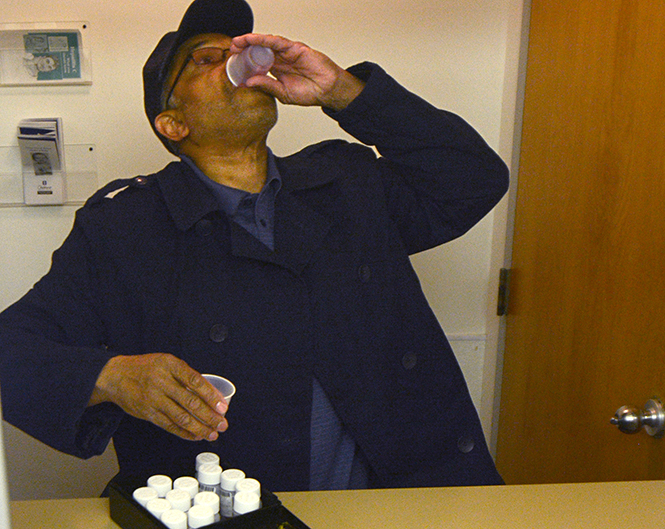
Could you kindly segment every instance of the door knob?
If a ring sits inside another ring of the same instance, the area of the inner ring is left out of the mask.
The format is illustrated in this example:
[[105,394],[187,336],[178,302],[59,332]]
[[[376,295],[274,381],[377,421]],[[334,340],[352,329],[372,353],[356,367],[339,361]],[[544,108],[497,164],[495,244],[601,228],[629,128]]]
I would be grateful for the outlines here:
[[649,400],[646,404],[643,411],[634,406],[623,406],[617,410],[610,422],[618,427],[621,432],[631,434],[639,432],[643,427],[650,436],[661,438],[665,433],[665,409],[660,400],[654,398]]

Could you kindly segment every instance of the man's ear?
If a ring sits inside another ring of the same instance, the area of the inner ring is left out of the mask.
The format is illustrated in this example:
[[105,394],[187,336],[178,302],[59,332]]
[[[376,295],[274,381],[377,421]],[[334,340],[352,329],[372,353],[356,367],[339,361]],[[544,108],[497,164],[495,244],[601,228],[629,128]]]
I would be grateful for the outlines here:
[[155,119],[155,128],[162,136],[174,142],[179,142],[189,135],[189,129],[182,119],[178,111],[173,109],[160,113]]

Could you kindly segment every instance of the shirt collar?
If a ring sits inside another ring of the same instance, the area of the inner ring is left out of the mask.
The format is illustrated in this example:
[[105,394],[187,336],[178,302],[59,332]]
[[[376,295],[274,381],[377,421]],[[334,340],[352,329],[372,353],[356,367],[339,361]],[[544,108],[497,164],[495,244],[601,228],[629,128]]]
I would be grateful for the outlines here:
[[235,215],[242,200],[253,195],[257,195],[261,198],[265,197],[274,201],[282,185],[282,179],[276,164],[275,157],[271,150],[268,148],[268,158],[266,183],[260,192],[255,194],[217,183],[204,174],[189,157],[181,154],[181,159],[189,166],[197,177],[212,191],[220,205],[220,207],[227,215],[231,216]]

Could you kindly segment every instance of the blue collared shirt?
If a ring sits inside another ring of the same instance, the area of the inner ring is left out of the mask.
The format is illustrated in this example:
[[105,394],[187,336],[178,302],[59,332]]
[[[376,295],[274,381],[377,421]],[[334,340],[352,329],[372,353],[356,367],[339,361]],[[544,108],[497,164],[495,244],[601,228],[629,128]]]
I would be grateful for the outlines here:
[[[313,393],[311,427],[311,455],[310,490],[361,488],[367,488],[367,466],[355,443],[338,418],[329,399],[317,379],[313,377]],[[273,154],[269,149],[268,154],[268,167],[266,183],[259,193],[252,193],[222,185],[210,179],[186,156],[180,157],[191,167],[194,172],[215,195],[223,211],[234,221],[272,250],[274,250],[274,223],[275,201],[282,185],[282,181]]]
[[277,195],[281,189],[282,183],[273,154],[269,150],[268,161],[268,169],[266,182],[260,193],[252,193],[220,184],[210,179],[187,156],[181,156],[182,160],[190,166],[194,172],[215,195],[222,209],[230,219],[237,223],[270,249],[274,251],[274,208]]

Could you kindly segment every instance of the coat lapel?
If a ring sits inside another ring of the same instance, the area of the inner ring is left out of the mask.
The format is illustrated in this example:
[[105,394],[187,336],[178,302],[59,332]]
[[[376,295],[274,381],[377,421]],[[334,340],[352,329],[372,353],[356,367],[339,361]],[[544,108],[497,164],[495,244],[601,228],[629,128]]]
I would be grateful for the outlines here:
[[[330,183],[333,178],[332,172],[312,167],[308,160],[295,156],[277,160],[284,185],[278,194],[275,205],[274,252],[269,249],[236,223],[230,222],[232,255],[273,263],[300,274],[310,261],[314,253],[322,244],[332,224],[331,220],[307,206],[296,194]],[[170,214],[181,231],[189,230],[206,215],[219,209],[216,200],[212,194],[183,162],[170,164],[159,180]]]
[[286,268],[300,275],[310,261],[313,254],[322,244],[331,226],[331,221],[308,207],[286,189],[282,189],[278,195],[275,207],[275,222],[274,233],[275,247],[273,252],[236,223],[231,223],[232,251],[234,256],[263,260]]

